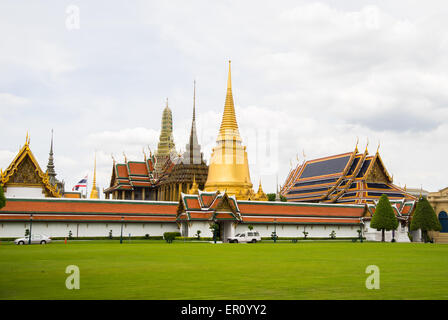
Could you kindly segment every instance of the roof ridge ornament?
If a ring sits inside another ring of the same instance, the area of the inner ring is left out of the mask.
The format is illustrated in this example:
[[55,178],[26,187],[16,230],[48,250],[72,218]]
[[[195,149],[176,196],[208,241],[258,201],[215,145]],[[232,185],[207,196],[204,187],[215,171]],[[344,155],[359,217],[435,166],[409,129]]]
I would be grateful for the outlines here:
[[30,136],[28,131],[27,129],[26,137],[25,146],[29,146],[30,142]]

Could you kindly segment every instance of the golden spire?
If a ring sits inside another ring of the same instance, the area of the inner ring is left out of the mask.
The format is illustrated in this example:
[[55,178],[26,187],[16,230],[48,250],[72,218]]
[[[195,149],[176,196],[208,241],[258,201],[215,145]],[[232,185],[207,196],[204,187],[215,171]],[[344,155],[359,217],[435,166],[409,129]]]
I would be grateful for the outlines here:
[[229,68],[227,86],[227,90],[224,111],[220,128],[218,139],[218,141],[231,140],[242,141],[239,133],[238,126],[235,113],[234,103],[232,91],[231,74],[231,62],[229,59]]
[[194,174],[192,186],[191,187],[188,191],[189,194],[197,194],[198,192],[198,184],[196,182],[195,178],[195,174]]
[[238,200],[248,199],[249,195],[253,193],[252,184],[250,178],[249,168],[246,147],[242,145],[242,141],[240,136],[236,119],[232,90],[231,77],[231,65],[229,60],[229,70],[225,103],[223,115],[216,146],[212,151],[207,179],[204,188],[205,191],[224,191],[230,195],[236,195]]
[[94,168],[94,172],[93,183],[91,192],[90,197],[92,199],[99,199],[99,197],[96,184],[96,151],[95,153]]

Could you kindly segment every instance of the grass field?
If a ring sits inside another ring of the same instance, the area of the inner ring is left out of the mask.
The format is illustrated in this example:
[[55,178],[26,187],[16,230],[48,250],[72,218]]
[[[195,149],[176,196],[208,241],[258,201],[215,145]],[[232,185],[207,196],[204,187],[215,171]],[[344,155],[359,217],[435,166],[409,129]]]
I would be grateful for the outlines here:
[[[400,243],[370,243],[332,242],[232,244],[184,243],[180,242],[171,244],[153,241],[135,241],[121,244],[117,241],[73,241],[68,244],[56,243],[45,245],[20,246],[0,243],[0,299],[448,299],[448,245]],[[68,290],[65,286],[66,275],[65,270],[67,265],[77,265],[80,269],[80,290]],[[377,265],[380,269],[380,290],[369,290],[364,286],[367,275],[364,271],[368,265]]]

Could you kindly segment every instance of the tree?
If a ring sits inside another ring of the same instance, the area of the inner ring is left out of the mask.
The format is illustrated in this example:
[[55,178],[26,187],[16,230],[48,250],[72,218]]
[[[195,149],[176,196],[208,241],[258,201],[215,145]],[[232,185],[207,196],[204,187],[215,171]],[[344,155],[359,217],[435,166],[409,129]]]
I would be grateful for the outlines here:
[[30,231],[31,230],[27,229],[25,231],[25,237],[28,237],[30,235]]
[[214,243],[216,243],[218,235],[219,235],[219,230],[220,228],[218,224],[216,223],[212,223],[214,224],[211,224],[209,229],[211,230],[213,235],[213,239]]
[[252,225],[248,225],[248,229],[251,231],[252,231],[254,227]]
[[3,188],[0,184],[0,209],[4,207],[6,204],[6,198],[4,194]]
[[371,220],[370,227],[377,229],[382,231],[382,242],[386,241],[385,240],[385,231],[388,231],[397,229],[399,223],[397,218],[387,196],[388,195],[383,194],[380,199],[376,206],[375,212]]
[[425,197],[421,197],[418,202],[413,216],[411,222],[410,227],[411,231],[414,231],[420,229],[422,230],[422,235],[425,242],[429,242],[428,235],[428,231],[441,231],[441,225],[434,210],[428,201]]
[[276,197],[276,194],[274,193],[268,193],[267,195],[268,201],[275,201]]
[[336,237],[336,233],[333,229],[332,231],[329,236],[330,236],[331,239],[335,239]]
[[197,231],[196,235],[198,240],[200,239],[201,230],[197,230]]

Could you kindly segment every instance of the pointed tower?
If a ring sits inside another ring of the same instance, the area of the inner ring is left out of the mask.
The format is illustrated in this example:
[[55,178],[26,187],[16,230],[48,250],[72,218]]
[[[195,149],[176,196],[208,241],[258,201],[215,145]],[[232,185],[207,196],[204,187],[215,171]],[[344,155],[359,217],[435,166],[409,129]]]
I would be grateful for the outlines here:
[[227,91],[223,116],[215,148],[213,149],[210,161],[208,177],[205,186],[205,191],[213,191],[218,190],[237,197],[237,199],[250,199],[254,194],[250,177],[246,148],[242,143],[237,124],[232,93],[231,74],[231,63],[229,60],[229,69],[227,87]]
[[202,162],[203,156],[201,152],[201,148],[199,144],[196,131],[195,112],[195,105],[196,81],[194,81],[193,107],[193,112],[192,123],[189,141],[186,145],[186,150],[183,156],[183,164],[201,164]]
[[254,198],[254,200],[261,201],[268,201],[267,195],[264,192],[262,188],[261,179],[260,179],[258,191],[255,195]]
[[49,177],[49,181],[51,185],[55,185],[57,181],[56,179],[56,175],[54,163],[53,144],[53,130],[52,128],[51,135],[51,144],[50,149],[49,156],[46,173],[47,173]]
[[172,113],[168,105],[168,99],[167,99],[165,108],[163,112],[161,126],[161,133],[159,139],[158,147],[156,152],[156,156],[157,160],[155,171],[159,174],[164,164],[169,157],[171,152],[175,151],[175,146],[173,136]]
[[95,153],[94,170],[94,175],[93,179],[92,188],[90,196],[90,199],[99,199],[99,196],[96,181],[96,153]]

